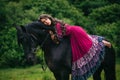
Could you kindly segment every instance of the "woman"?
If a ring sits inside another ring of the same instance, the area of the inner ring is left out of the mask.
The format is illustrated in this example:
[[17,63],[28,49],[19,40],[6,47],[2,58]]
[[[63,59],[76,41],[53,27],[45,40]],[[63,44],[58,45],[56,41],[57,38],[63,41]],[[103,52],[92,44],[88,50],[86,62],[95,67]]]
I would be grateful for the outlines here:
[[46,25],[46,28],[47,26],[50,34],[51,34],[51,38],[55,43],[59,44],[60,40],[65,36],[69,36],[70,38],[71,45],[72,51],[72,80],[86,80],[90,75],[94,73],[99,66],[104,57],[104,46],[112,47],[110,46],[112,45],[108,42],[104,40],[103,39],[105,38],[98,36],[94,35],[90,35],[87,33],[86,32],[82,27],[78,26],[72,26],[68,24],[66,24],[62,21],[52,17],[52,16],[46,14],[42,14],[39,18],[39,21]]

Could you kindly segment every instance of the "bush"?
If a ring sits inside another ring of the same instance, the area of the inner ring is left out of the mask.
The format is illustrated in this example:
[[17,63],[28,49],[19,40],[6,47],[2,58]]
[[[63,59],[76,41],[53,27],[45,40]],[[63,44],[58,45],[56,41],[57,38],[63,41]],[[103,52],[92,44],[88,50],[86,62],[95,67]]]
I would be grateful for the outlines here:
[[0,41],[1,43],[0,44],[2,45],[0,51],[1,51],[0,56],[0,67],[6,67],[4,66],[8,67],[6,66],[11,67],[17,66],[23,63],[19,62],[24,58],[22,58],[23,54],[21,54],[22,52],[22,50],[19,46],[18,48],[16,36],[16,32],[15,28],[10,28],[10,30],[9,28],[7,32],[5,29],[4,33],[2,30],[3,34],[1,35],[5,35],[0,37]]
[[119,19],[120,21],[120,17],[118,17],[120,14],[120,7],[119,9],[120,5],[118,4],[113,4],[111,5],[110,5],[103,7],[98,8],[93,10],[93,11],[89,16],[90,19],[93,19],[93,21],[96,21],[94,22],[98,24],[96,25],[100,24],[99,25],[107,23],[117,22]]

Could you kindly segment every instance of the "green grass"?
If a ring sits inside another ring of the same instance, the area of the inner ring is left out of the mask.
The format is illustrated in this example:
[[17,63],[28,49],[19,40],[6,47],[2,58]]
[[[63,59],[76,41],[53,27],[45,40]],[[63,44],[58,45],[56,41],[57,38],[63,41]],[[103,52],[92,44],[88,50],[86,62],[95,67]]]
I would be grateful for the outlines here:
[[116,67],[116,74],[117,80],[120,80],[120,58],[117,58],[116,63],[117,64]]
[[[50,70],[48,69],[45,71],[43,71],[40,65],[36,65],[31,67],[25,68],[14,68],[4,69],[0,69],[0,80],[55,80],[54,76],[53,76],[52,72],[48,71]],[[117,80],[120,80],[120,59],[117,59],[116,66],[116,74]],[[103,78],[104,72],[102,72],[102,75],[101,75],[103,79],[101,80],[104,80],[104,76]],[[88,80],[93,80],[91,76]]]
[[28,68],[20,68],[6,69],[0,69],[0,80],[55,80],[53,76],[52,71],[51,73],[48,69],[45,71],[43,71],[40,66],[41,65],[35,65],[37,66],[33,66]]

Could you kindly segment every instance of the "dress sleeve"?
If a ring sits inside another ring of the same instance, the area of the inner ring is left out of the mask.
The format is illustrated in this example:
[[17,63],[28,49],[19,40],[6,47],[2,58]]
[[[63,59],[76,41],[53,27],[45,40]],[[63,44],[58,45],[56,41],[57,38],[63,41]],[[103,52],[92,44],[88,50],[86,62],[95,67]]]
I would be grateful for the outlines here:
[[73,27],[67,24],[65,24],[65,36],[67,36],[71,34],[71,29]]

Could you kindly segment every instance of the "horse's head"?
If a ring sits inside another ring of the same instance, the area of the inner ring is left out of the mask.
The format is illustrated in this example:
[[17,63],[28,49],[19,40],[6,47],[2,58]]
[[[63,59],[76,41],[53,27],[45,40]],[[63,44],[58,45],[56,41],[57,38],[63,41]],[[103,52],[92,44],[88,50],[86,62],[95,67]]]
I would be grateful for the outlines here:
[[17,36],[19,46],[20,45],[22,45],[24,51],[24,55],[26,59],[28,64],[33,64],[37,61],[36,60],[35,54],[36,48],[38,46],[38,42],[35,36],[31,33],[31,34],[27,32],[26,27],[22,26],[18,26],[16,27],[17,31]]
[[17,31],[18,44],[21,45],[22,45],[24,51],[24,55],[28,63],[29,62],[30,63],[35,62],[36,59],[35,55],[36,49],[38,45],[41,47],[45,46],[47,43],[47,45],[53,41],[50,42],[51,38],[50,40],[50,36],[48,32],[49,29],[45,27],[42,23],[38,22],[34,22],[29,24],[28,24],[24,26],[18,26],[16,27]]

